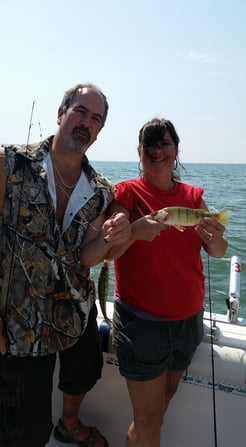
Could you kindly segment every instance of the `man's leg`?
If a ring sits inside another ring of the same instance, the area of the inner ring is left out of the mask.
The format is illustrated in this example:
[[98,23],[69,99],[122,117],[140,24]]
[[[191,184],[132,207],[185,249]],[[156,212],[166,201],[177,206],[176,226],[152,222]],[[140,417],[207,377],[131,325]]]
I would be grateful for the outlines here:
[[93,387],[101,376],[101,372],[103,364],[103,360],[101,348],[101,342],[96,319],[97,312],[95,307],[91,312],[86,330],[79,341],[74,345],[59,354],[60,360],[59,388],[63,393],[63,408],[61,418],[55,430],[55,436],[58,440],[59,434],[65,433],[64,430],[71,434],[74,440],[84,440],[91,436],[95,439],[94,443],[95,447],[103,447],[107,445],[104,439],[100,433],[92,430],[90,427],[79,424],[79,413],[80,405],[87,392]]
[[7,363],[6,370],[6,378],[10,383],[15,380],[17,385],[16,393],[16,398],[19,402],[17,410],[17,415],[14,414],[15,410],[15,403],[13,400],[13,408],[10,408],[6,411],[5,416],[10,426],[15,419],[17,423],[15,428],[16,432],[15,439],[8,443],[8,447],[44,447],[48,442],[53,427],[52,420],[52,407],[51,402],[52,398],[53,376],[56,358],[55,354],[47,356],[34,358],[26,358],[11,357]]

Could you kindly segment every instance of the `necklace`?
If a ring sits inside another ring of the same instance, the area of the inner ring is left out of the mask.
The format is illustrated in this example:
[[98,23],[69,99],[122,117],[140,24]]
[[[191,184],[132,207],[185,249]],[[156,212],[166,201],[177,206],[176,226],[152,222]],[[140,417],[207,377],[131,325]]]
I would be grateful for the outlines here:
[[78,180],[76,180],[76,182],[72,185],[67,185],[64,181],[61,174],[58,169],[54,162],[53,158],[52,161],[53,159],[53,165],[57,174],[58,174],[60,180],[63,186],[68,189],[73,189],[76,185]]

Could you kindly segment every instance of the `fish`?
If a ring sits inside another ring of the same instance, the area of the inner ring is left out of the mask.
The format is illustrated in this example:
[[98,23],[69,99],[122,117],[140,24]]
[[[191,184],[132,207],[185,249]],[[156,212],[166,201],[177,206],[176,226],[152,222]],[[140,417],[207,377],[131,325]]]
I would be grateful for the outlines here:
[[104,260],[101,269],[98,280],[98,296],[101,310],[105,320],[107,324],[111,327],[112,323],[107,314],[106,308],[108,295],[109,285],[109,267],[110,263],[108,260]]
[[205,217],[210,217],[215,219],[224,225],[227,225],[229,221],[230,210],[226,210],[215,213],[212,213],[204,209],[195,209],[184,207],[175,206],[173,207],[166,207],[158,210],[151,213],[151,217],[155,220],[159,222],[170,226],[174,226],[177,230],[183,232],[185,229],[185,227],[195,226]]

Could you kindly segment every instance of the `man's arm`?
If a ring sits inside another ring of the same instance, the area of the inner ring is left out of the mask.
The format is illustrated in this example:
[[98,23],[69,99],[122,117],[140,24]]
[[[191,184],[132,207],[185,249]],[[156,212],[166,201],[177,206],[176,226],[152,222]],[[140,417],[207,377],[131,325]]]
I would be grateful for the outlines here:
[[107,210],[107,216],[111,216],[105,220],[105,214],[103,214],[93,221],[88,228],[85,238],[81,247],[81,267],[92,267],[105,259],[112,260],[118,258],[123,255],[126,250],[137,240],[141,240],[152,241],[159,233],[167,228],[166,224],[159,223],[153,219],[148,215],[141,217],[130,225],[129,218],[129,211],[114,200]]
[[94,221],[90,223],[85,238],[81,247],[81,254],[80,259],[82,268],[85,267],[90,267],[97,264],[103,260],[111,247],[124,244],[130,237],[131,231],[130,225],[127,217],[122,213],[116,213],[106,220],[105,212],[103,214],[97,217]]

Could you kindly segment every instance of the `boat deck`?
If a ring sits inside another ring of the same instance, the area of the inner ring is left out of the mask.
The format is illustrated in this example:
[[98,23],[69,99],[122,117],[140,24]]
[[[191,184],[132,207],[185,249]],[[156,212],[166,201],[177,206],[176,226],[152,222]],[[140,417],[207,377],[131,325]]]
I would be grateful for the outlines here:
[[[186,375],[183,379],[175,396],[170,405],[166,415],[162,431],[161,447],[215,447],[241,447],[245,445],[246,433],[246,388],[245,384],[246,376],[246,320],[240,320],[238,324],[228,324],[223,316],[217,316],[214,340],[214,355],[215,377],[214,388],[211,377],[211,346],[209,342],[210,332],[208,320],[204,319],[205,334],[204,339],[197,351]],[[80,416],[82,421],[87,424],[96,426],[108,439],[109,447],[124,447],[124,441],[128,426],[132,418],[131,410],[125,380],[119,375],[117,356],[112,352],[105,352],[103,374],[102,378],[88,394],[81,405]],[[60,416],[61,408],[61,393],[57,390],[55,377],[53,401],[54,424]],[[46,447],[61,447],[61,443],[57,442],[52,436]],[[215,442],[215,421],[216,428],[217,446]],[[213,410],[214,402],[216,407],[215,418]]]

